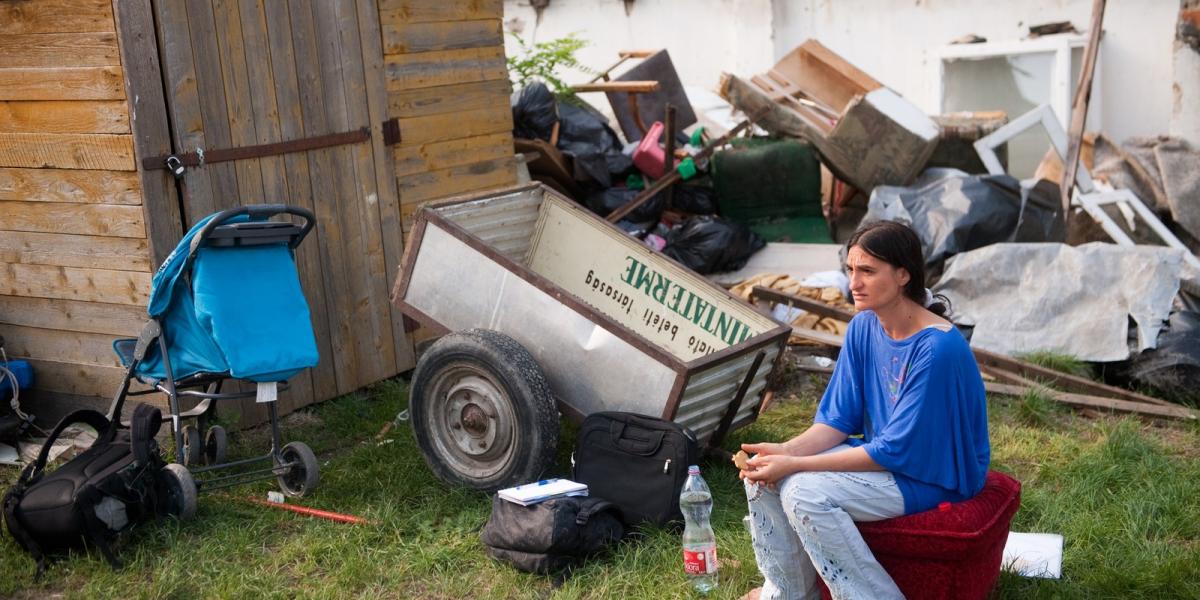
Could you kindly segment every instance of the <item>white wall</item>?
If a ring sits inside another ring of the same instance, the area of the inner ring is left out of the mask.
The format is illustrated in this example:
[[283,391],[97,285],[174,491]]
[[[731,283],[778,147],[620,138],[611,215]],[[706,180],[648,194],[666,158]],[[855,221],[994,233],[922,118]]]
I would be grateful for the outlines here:
[[[748,76],[763,71],[803,40],[813,37],[931,113],[937,104],[930,60],[936,60],[937,49],[955,38],[972,32],[993,41],[1014,40],[1026,35],[1028,25],[1069,19],[1081,31],[1088,27],[1093,0],[633,0],[629,17],[621,0],[551,0],[539,26],[528,0],[505,0],[506,29],[517,20],[524,24],[524,37],[545,41],[577,30],[593,44],[579,54],[585,64],[601,69],[613,61],[618,49],[668,47],[684,84],[714,88],[722,70]],[[1137,135],[1164,134],[1170,132],[1174,98],[1173,39],[1179,0],[1108,0],[1100,60],[1100,85],[1101,115],[1099,123],[1088,122],[1088,130],[1101,130],[1118,140]],[[572,81],[587,80],[579,74]]]
[[[623,0],[552,0],[543,13],[540,26],[528,0],[504,0],[505,30],[524,29],[519,35],[527,41],[546,41],[575,32],[592,44],[577,54],[583,64],[597,70],[605,68],[617,60],[618,50],[667,48],[683,84],[716,88],[722,70],[738,73],[754,73],[767,69],[774,61],[771,33],[772,0],[634,0],[628,17]],[[587,81],[590,77],[583,74],[575,74],[566,80],[572,83]],[[512,39],[506,39],[506,50],[511,57],[516,47]]]

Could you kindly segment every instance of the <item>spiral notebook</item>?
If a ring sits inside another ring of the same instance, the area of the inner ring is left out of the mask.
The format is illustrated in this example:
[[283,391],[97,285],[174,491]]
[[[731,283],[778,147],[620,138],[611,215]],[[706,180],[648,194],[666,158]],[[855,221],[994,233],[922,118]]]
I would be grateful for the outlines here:
[[588,496],[588,488],[586,484],[580,483],[565,479],[548,479],[500,490],[497,495],[505,500],[524,506],[530,505],[554,498],[570,496]]

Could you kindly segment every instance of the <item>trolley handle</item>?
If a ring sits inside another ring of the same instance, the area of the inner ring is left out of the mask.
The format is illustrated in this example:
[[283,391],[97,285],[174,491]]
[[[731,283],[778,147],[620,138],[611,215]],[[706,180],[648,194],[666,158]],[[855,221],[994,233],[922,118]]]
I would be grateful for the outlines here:
[[300,233],[289,244],[289,248],[295,249],[315,226],[316,218],[313,212],[303,207],[281,204],[256,204],[237,207],[220,212],[207,223],[192,240],[190,254],[194,254],[197,250],[216,228],[234,218],[243,215],[248,215],[252,218],[265,220],[282,213],[295,215],[303,218],[305,222]]

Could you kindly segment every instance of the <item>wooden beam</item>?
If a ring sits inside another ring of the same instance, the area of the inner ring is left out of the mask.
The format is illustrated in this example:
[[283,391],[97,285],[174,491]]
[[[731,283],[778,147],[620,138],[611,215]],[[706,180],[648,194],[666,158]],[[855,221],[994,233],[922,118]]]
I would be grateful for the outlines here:
[[133,141],[131,135],[99,134],[66,134],[0,133],[0,167],[37,168],[92,169],[130,171],[135,171]]
[[1198,417],[1196,412],[1181,406],[1162,406],[1094,396],[1056,391],[1051,389],[991,382],[985,382],[985,388],[987,392],[1010,396],[1020,396],[1032,391],[1036,391],[1053,400],[1072,405],[1157,417],[1188,420],[1195,421]]
[[130,122],[126,102],[119,100],[100,101],[0,101],[0,133],[84,133],[125,134],[130,133]]
[[1069,218],[1072,190],[1074,186],[1082,145],[1082,137],[1086,122],[1086,116],[1091,93],[1096,60],[1099,48],[1106,0],[1093,0],[1092,16],[1087,44],[1084,51],[1084,59],[1074,97],[1069,131],[1068,150],[1060,183],[1060,190],[1064,219]]
[[110,66],[104,67],[54,68],[10,68],[0,69],[0,100],[119,100],[125,97],[121,67]]
[[0,36],[20,34],[47,33],[112,32],[114,28],[111,0],[55,0],[11,1],[0,2]]
[[497,107],[494,103],[490,108],[404,119],[398,119],[401,135],[401,147],[508,132],[512,131],[512,112],[506,103]]
[[402,118],[419,117],[451,113],[460,113],[485,109],[493,109],[501,105],[507,106],[509,96],[512,91],[511,83],[506,79],[497,79],[488,81],[466,83],[432,87],[392,91],[388,93],[388,116]]
[[0,201],[0,227],[8,231],[18,231],[139,238],[146,237],[141,207],[135,206],[84,204],[67,204],[43,202]]
[[4,328],[5,350],[11,356],[20,356],[55,360],[68,363],[115,367],[121,367],[120,361],[112,348],[113,337],[104,334],[86,333],[67,330],[58,330],[9,325]]
[[67,67],[115,66],[121,65],[118,53],[116,32],[90,32],[86,33],[48,33],[0,35],[0,56],[4,56],[0,63],[5,67],[35,67],[44,68]]
[[[155,31],[153,14],[150,0],[112,0],[117,28],[121,35],[121,54],[124,67],[124,84],[129,90],[129,111],[133,118],[131,125],[133,146],[137,156],[142,157],[169,154],[172,148]],[[142,209],[145,235],[149,242],[149,253],[154,265],[162,264],[182,236],[182,221],[176,189],[170,175],[164,170],[147,171],[139,165],[137,174],[144,197]]]
[[515,183],[515,160],[511,155],[503,158],[398,178],[402,207],[412,207],[415,211],[415,205],[430,200],[452,196],[471,191],[503,187]]
[[102,334],[112,337],[135,337],[149,318],[144,305],[118,304],[84,301],[0,295],[0,323],[46,329],[66,330]]
[[380,18],[384,25],[394,22],[405,22],[409,23],[439,21],[457,21],[477,19],[503,19],[503,0],[479,0],[448,2],[424,0],[380,0],[379,5]]
[[506,79],[508,75],[503,46],[392,55],[385,56],[385,70],[390,91],[439,86],[461,83]]
[[409,146],[397,146],[392,154],[396,175],[401,177],[463,165],[499,159],[512,156],[514,152],[512,135],[507,131],[499,133]]
[[1128,401],[1167,406],[1175,406],[1175,404],[1156,398],[1061,372],[1018,359],[981,349],[973,349],[977,362],[982,366],[992,367],[1014,373],[1025,378],[1055,385],[1067,391],[1088,395],[1112,397]]
[[382,54],[398,54],[485,47],[503,47],[502,23],[500,19],[482,19],[438,22],[414,22],[394,20],[385,23],[382,29],[383,43]]
[[149,297],[151,274],[131,271],[117,271],[36,265],[0,263],[0,295],[52,298],[145,306]]
[[17,200],[35,202],[53,202],[137,205],[143,203],[137,173],[122,171],[54,169],[40,168],[0,168],[0,200]]
[[768,301],[786,304],[817,314],[823,317],[828,317],[848,322],[853,317],[853,313],[831,306],[819,301],[791,294],[756,284],[752,289],[751,298],[760,298]]
[[47,265],[149,272],[153,270],[150,261],[148,243],[144,239],[29,232],[5,231],[0,234],[0,262]]
[[595,82],[575,85],[571,86],[571,90],[578,93],[595,92],[618,93],[647,93],[659,91],[660,86],[658,81],[608,81],[604,82]]

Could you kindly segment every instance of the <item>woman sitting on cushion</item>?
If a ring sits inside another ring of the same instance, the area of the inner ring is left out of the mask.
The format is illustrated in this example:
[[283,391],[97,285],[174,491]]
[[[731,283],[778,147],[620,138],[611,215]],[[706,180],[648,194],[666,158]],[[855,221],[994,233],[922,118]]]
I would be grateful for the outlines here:
[[969,344],[945,318],[946,303],[934,299],[924,286],[925,274],[920,242],[913,230],[894,222],[876,222],[860,228],[849,241],[846,267],[854,303],[859,312],[851,321],[830,382],[821,401],[812,426],[788,442],[743,444],[744,451],[757,454],[740,474],[745,481],[751,516],[754,553],[766,583],[746,597],[768,599],[819,599],[817,576],[824,580],[834,598],[902,599],[901,591],[872,555],[853,522],[881,520],[928,510],[942,503],[968,500],[983,488],[990,457],[984,386]]

